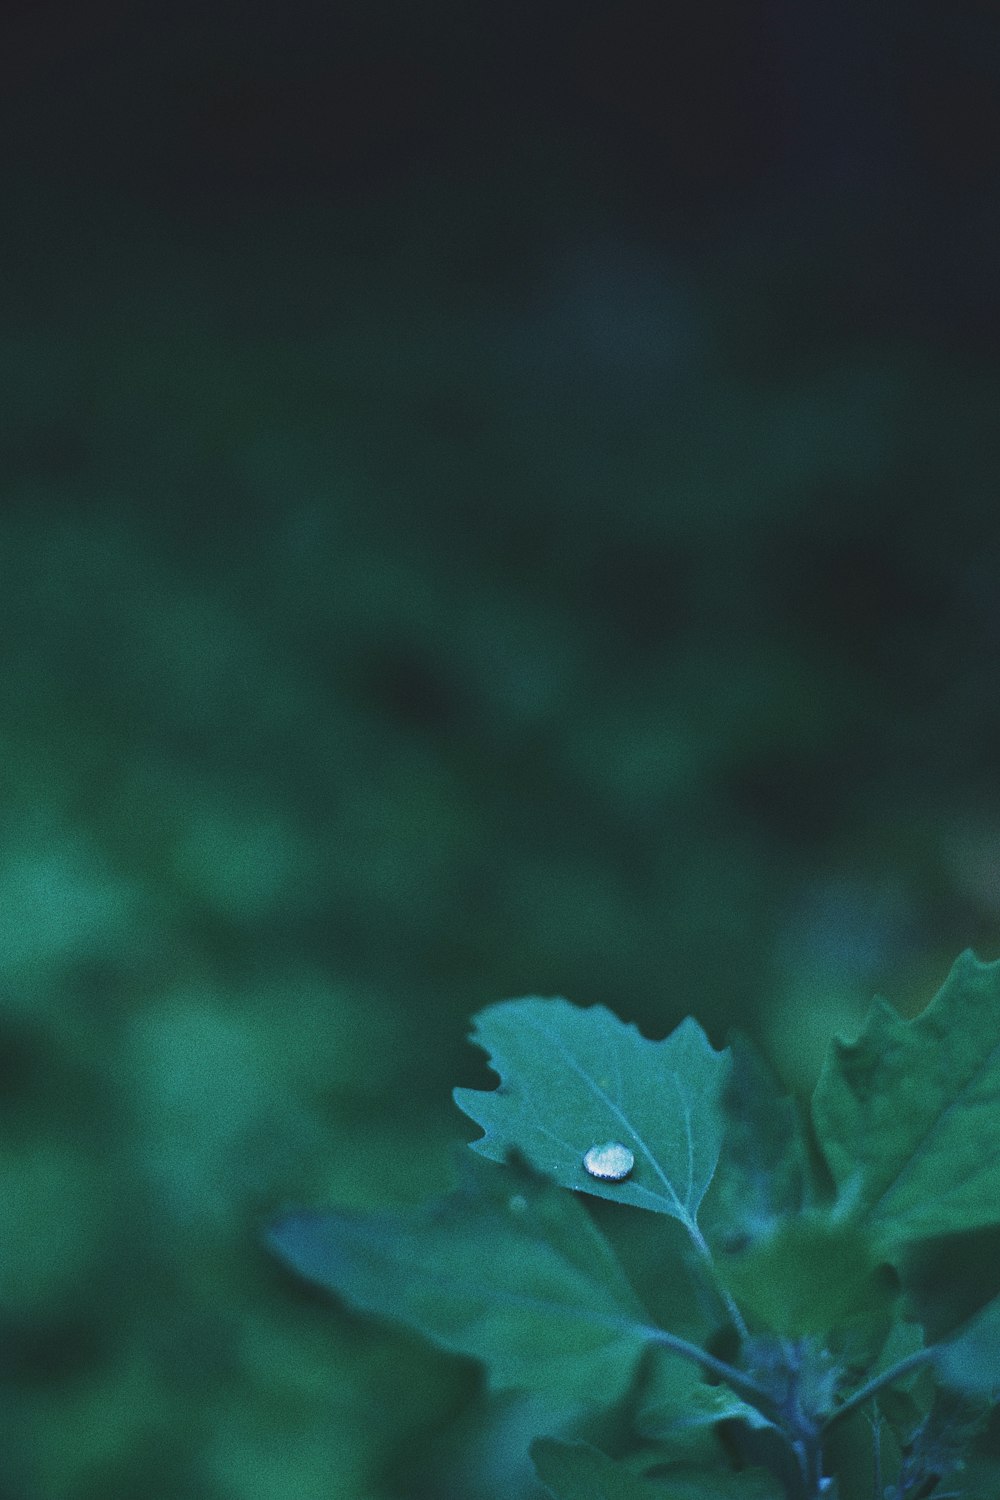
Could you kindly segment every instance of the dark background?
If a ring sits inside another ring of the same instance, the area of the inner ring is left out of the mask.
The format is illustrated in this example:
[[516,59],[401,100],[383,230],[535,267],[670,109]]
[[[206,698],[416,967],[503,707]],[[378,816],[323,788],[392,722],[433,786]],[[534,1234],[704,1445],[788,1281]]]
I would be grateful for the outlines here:
[[876,989],[912,1014],[965,945],[996,957],[1000,914],[1000,613],[996,580],[1000,389],[1000,17],[987,3],[658,3],[53,4],[7,0],[0,18],[0,134],[5,208],[0,286],[0,581],[0,1365],[7,1418],[0,1495],[18,1500],[380,1500],[527,1494],[525,1439],[566,1414],[480,1397],[475,1371],[294,1291],[258,1249],[259,1225],[285,1202],[413,1202],[451,1181],[449,1144],[468,1138],[448,1091],[492,1078],[464,1041],[471,1012],[505,995],[558,993],[611,1006],[656,1037],[693,1011],[719,1043],[735,1024],[762,1040],[793,1089],[810,1087],[831,1031],[856,1029]]

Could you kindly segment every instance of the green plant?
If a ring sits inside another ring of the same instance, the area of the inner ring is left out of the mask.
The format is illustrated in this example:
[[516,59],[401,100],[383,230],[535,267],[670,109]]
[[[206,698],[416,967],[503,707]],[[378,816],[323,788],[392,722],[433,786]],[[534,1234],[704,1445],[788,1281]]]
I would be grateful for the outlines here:
[[[369,1315],[403,1322],[446,1348],[484,1361],[492,1387],[555,1395],[591,1414],[582,1431],[612,1450],[548,1435],[531,1449],[540,1480],[558,1500],[691,1500],[695,1497],[914,1500],[1000,1496],[1000,1459],[990,1455],[989,1416],[1000,1382],[1000,1270],[991,1233],[1000,1229],[1000,963],[982,964],[967,952],[925,1012],[910,1022],[879,1001],[858,1041],[833,1042],[807,1116],[779,1091],[747,1041],[717,1052],[692,1018],[655,1043],[600,1006],[580,1010],[564,1000],[522,999],[482,1011],[474,1035],[502,1080],[495,1092],[457,1090],[458,1105],[483,1128],[457,1193],[413,1212],[295,1212],[272,1226],[269,1243],[289,1266]],[[609,1238],[583,1204],[584,1193],[662,1216],[662,1241],[631,1284]]]

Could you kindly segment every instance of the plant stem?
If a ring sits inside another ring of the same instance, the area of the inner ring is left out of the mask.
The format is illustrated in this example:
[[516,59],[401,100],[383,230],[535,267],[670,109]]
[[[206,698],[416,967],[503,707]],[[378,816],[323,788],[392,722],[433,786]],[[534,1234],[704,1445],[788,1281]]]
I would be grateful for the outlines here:
[[814,1417],[802,1404],[802,1370],[804,1346],[800,1339],[786,1345],[786,1366],[789,1378],[788,1389],[781,1406],[781,1414],[784,1429],[800,1467],[805,1500],[817,1500],[823,1493],[821,1432]]
[[933,1355],[933,1349],[923,1349],[905,1358],[868,1382],[856,1391],[835,1410],[826,1420],[823,1427],[824,1431],[865,1403],[881,1389],[929,1361]]
[[644,1331],[649,1340],[666,1348],[717,1376],[735,1392],[771,1418],[767,1413],[774,1410],[774,1402],[769,1392],[740,1370],[681,1337],[654,1327],[647,1327]]
[[742,1313],[731,1294],[720,1282],[715,1267],[711,1250],[697,1223],[692,1219],[685,1222],[693,1244],[709,1274],[714,1288],[719,1293],[731,1320],[741,1340],[745,1341],[750,1334]]

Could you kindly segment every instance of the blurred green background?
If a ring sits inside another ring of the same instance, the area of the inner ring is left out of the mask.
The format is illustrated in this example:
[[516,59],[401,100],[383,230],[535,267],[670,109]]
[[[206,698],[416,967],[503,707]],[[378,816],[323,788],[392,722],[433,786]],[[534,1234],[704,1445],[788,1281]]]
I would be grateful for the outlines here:
[[736,1025],[760,1039],[793,1089],[809,1088],[830,1032],[855,1028],[876,990],[914,1012],[964,946],[1000,951],[1000,616],[996,573],[1000,463],[1000,28],[988,6],[765,3],[432,5],[7,4],[0,25],[5,202],[0,310],[0,1360],[4,1385],[3,1500],[489,1500],[526,1494],[525,1439],[562,1414],[483,1398],[474,1369],[354,1319],[293,1285],[260,1251],[259,1226],[285,1204],[413,1202],[451,1183],[453,1148],[472,1133],[449,1101],[453,1084],[488,1086],[492,1075],[465,1042],[469,1015],[490,1000],[532,992],[607,1004],[657,1037],[694,1011],[717,1043]]

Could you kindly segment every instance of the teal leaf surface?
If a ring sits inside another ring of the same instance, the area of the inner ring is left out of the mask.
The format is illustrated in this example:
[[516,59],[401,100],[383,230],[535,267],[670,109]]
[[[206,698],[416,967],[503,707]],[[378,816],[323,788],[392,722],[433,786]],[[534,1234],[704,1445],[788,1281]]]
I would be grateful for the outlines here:
[[626,1463],[613,1460],[594,1448],[582,1443],[567,1443],[551,1438],[539,1438],[532,1444],[531,1455],[540,1479],[556,1500],[781,1500],[783,1492],[775,1479],[760,1469],[749,1469],[737,1472],[715,1466],[703,1468],[685,1466],[672,1468],[662,1478],[647,1478]]
[[514,1168],[475,1172],[458,1192],[415,1210],[384,1212],[296,1212],[279,1221],[269,1232],[269,1246],[294,1270],[365,1312],[408,1325],[446,1349],[485,1361],[494,1389],[515,1388],[608,1404],[626,1387],[651,1328],[608,1243],[583,1208],[574,1198]]
[[707,1456],[713,1456],[716,1450],[710,1440],[714,1429],[720,1422],[737,1420],[756,1428],[773,1426],[768,1418],[724,1384],[712,1384],[690,1363],[662,1354],[652,1360],[650,1376],[636,1415],[636,1428],[645,1437],[668,1443],[673,1451],[690,1453],[702,1448]]
[[539,1438],[531,1445],[531,1455],[539,1478],[556,1500],[666,1500],[667,1492],[662,1484],[648,1481],[622,1463],[616,1462],[598,1450],[582,1443],[567,1443],[551,1438]]
[[855,1042],[834,1041],[816,1089],[812,1106],[818,1138],[845,1205],[873,1229],[887,1254],[913,1238],[963,1231],[1000,1223],[1000,963],[983,964],[967,951],[958,959],[941,990],[922,1014],[908,1022],[883,1001],[875,1004],[863,1034]]
[[[564,1186],[670,1215],[691,1228],[718,1163],[724,1125],[721,1098],[728,1070],[728,1053],[715,1051],[696,1022],[688,1017],[664,1041],[652,1042],[601,1006],[579,1008],[562,999],[526,998],[490,1006],[477,1016],[473,1040],[485,1050],[502,1083],[496,1091],[455,1090],[456,1103],[486,1131],[472,1149],[499,1162],[513,1152],[520,1152],[535,1168]],[[610,1182],[589,1175],[582,1162],[589,1148],[618,1141],[633,1153],[636,1165],[626,1180]]]
[[[973,1454],[975,1444],[989,1422],[990,1404],[983,1400],[970,1400],[967,1395],[946,1389],[937,1389],[927,1415],[903,1450],[903,1464],[896,1493],[909,1496],[949,1494],[967,1500],[982,1493],[970,1472],[969,1460]],[[990,1500],[995,1500],[997,1490],[987,1491]]]
[[860,1326],[871,1327],[879,1349],[890,1329],[896,1287],[876,1261],[869,1232],[855,1222],[836,1219],[822,1211],[816,1210],[787,1219],[741,1254],[721,1259],[720,1276],[745,1312],[763,1328],[783,1337],[830,1336]]
[[811,1200],[807,1146],[796,1102],[785,1094],[770,1069],[749,1040],[738,1032],[731,1039],[732,1063],[722,1097],[726,1128],[718,1170],[706,1212],[711,1211],[712,1232],[735,1250],[773,1229],[780,1221],[803,1210]]
[[996,1401],[1000,1394],[1000,1297],[989,1303],[948,1339],[935,1347],[934,1364],[940,1379],[948,1388],[969,1397]]
[[[900,1447],[908,1446],[927,1415],[936,1392],[936,1382],[932,1364],[928,1362],[911,1369],[878,1392],[874,1405],[880,1417],[884,1419]],[[871,1371],[873,1375],[881,1375],[925,1349],[922,1327],[918,1323],[899,1321],[892,1328]]]

